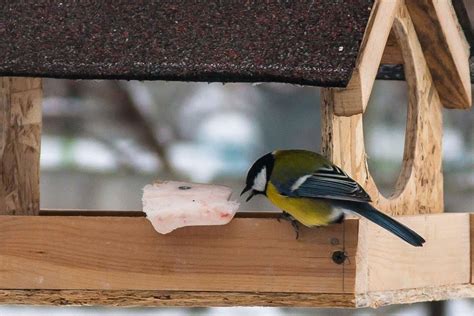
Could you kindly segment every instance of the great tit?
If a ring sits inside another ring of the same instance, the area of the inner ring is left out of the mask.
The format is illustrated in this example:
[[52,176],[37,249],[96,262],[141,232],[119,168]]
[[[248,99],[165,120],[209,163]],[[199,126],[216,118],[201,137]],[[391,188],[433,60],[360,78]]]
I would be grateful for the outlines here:
[[248,171],[246,185],[241,194],[251,191],[246,201],[249,201],[254,195],[263,194],[276,206],[307,227],[322,226],[342,221],[346,211],[356,213],[364,217],[399,237],[413,246],[421,246],[425,241],[422,237],[409,228],[376,209],[370,204],[371,198],[359,184],[348,176],[345,172],[322,156],[314,152],[303,150],[278,150],[267,154],[259,158]]

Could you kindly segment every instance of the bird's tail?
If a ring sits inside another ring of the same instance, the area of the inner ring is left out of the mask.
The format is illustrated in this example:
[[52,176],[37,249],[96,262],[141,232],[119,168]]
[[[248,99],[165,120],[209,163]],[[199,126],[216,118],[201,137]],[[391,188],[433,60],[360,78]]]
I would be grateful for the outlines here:
[[422,246],[425,241],[423,238],[411,229],[378,210],[368,203],[347,201],[340,201],[341,207],[352,211],[364,217],[399,237],[411,245],[419,247]]

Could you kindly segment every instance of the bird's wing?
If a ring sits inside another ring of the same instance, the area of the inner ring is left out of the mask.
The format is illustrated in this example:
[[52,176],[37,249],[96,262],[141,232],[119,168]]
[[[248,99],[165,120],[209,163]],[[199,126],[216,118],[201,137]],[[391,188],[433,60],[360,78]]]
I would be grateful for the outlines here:
[[361,186],[338,167],[334,165],[325,164],[312,173],[295,179],[281,187],[285,188],[284,190],[280,191],[285,195],[292,197],[323,198],[329,199],[344,200],[360,202],[371,202],[371,198]]

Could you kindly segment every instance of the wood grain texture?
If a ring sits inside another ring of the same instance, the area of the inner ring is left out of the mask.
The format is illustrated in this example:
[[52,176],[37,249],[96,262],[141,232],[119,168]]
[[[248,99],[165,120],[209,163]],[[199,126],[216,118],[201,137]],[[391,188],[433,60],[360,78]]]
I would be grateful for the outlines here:
[[352,76],[346,88],[335,88],[332,90],[336,101],[334,107],[334,111],[337,115],[346,116],[363,113],[367,105],[387,41],[392,25],[395,14],[401,2],[400,0],[377,0],[373,6],[371,16],[365,32],[363,40]]
[[405,0],[411,16],[436,87],[439,92],[442,104],[446,107],[451,108],[469,108],[471,105],[471,88],[469,66],[469,47],[462,28],[459,24],[453,7],[451,1],[447,0]]
[[335,96],[334,89],[322,89],[323,104],[322,109],[322,151],[328,158],[341,167],[365,188],[372,198],[376,207],[385,212],[392,215],[402,215],[432,213],[442,212],[444,207],[443,194],[442,155],[442,106],[425,60],[412,23],[406,7],[402,4],[396,14],[394,21],[394,32],[402,49],[409,92],[407,123],[402,168],[393,194],[387,198],[380,193],[368,169],[364,143],[362,114],[353,115],[349,117],[339,116],[335,113],[334,109],[339,101]]
[[394,32],[392,28],[392,30],[389,36],[382,56],[381,63],[382,64],[394,64],[401,65],[404,63],[403,58],[402,52],[398,43],[398,41]]
[[466,284],[388,291],[357,294],[317,293],[313,294],[305,293],[265,293],[243,292],[194,292],[170,291],[108,290],[0,290],[0,304],[31,305],[76,306],[153,307],[204,307],[221,306],[225,307],[246,306],[304,307],[358,308],[367,307],[376,308],[382,306],[394,304],[409,304],[421,302],[474,297],[474,285]]
[[[341,234],[342,225],[312,230],[304,229],[301,241],[296,241],[290,224],[269,218],[239,218],[222,227],[188,227],[164,236],[157,234],[145,219],[133,217],[126,218],[50,216],[40,217],[0,216],[0,304],[142,306],[271,306],[306,307],[359,307],[409,303],[474,296],[474,286],[469,284],[469,214],[436,214],[397,218],[425,236],[427,242],[424,248],[411,247],[365,220],[348,219]],[[345,249],[350,258],[336,272],[334,267],[318,260],[324,256],[324,249]],[[339,279],[325,285],[328,292],[318,292],[323,289],[317,282],[327,282],[335,273],[346,277],[343,289]],[[357,246],[349,241],[358,236]],[[227,251],[221,249],[223,244],[229,245]],[[359,286],[354,293],[354,282]]]
[[[0,304],[93,305],[124,306],[252,306],[363,307],[472,296],[472,287],[466,287],[470,279],[469,214],[436,214],[397,218],[420,233],[428,240],[423,248],[410,247],[392,235],[365,220],[348,219],[346,223],[318,229],[303,229],[301,239],[296,241],[290,224],[271,218],[236,218],[228,225],[217,227],[188,227],[164,236],[156,233],[146,219],[137,217],[0,216]],[[336,250],[345,250],[349,257],[344,265],[337,265],[327,258]]]
[[0,215],[36,215],[39,210],[39,170],[41,123],[42,81],[37,78],[20,78],[0,77]]
[[[187,227],[166,235],[161,235],[154,231],[150,223],[144,218],[100,217],[0,216],[0,289],[68,289],[204,291],[244,292],[353,293],[355,280],[355,256],[357,244],[357,220],[349,220],[342,224],[316,229],[301,228],[300,240],[295,240],[294,230],[288,222],[269,218],[236,218],[229,225],[209,227]],[[332,259],[333,251],[345,250],[349,257],[343,265],[335,264]]]
[[122,290],[0,290],[0,304],[37,305],[93,306],[154,307],[174,307],[178,306],[191,307],[234,306],[267,306],[290,307],[355,307],[355,294],[319,293],[278,293],[232,292],[205,292]]
[[368,271],[365,288],[358,288],[356,291],[366,293],[390,291],[408,289],[447,286],[457,284],[468,284],[470,280],[470,231],[469,214],[463,213],[446,213],[441,214],[400,217],[396,218],[414,230],[426,239],[426,243],[421,247],[413,247],[405,243],[401,243],[399,239],[375,225],[370,224],[365,232],[366,253],[361,254],[367,262]]
[[470,243],[471,247],[470,251],[471,255],[471,283],[474,284],[474,213],[471,213],[470,216]]

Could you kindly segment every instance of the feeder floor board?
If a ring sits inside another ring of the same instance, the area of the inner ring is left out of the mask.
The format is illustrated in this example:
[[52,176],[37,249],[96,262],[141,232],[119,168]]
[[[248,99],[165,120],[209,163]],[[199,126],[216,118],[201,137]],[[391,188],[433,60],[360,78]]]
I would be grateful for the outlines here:
[[[424,247],[416,249],[365,220],[347,219],[345,223],[311,229],[302,227],[298,241],[290,224],[283,220],[279,222],[277,218],[240,214],[230,224],[222,226],[186,227],[164,236],[156,233],[146,218],[126,216],[0,216],[0,304],[98,305],[121,306],[281,306],[360,307],[474,296],[474,288],[471,283],[470,221],[469,214],[443,214],[397,217],[427,239]],[[332,258],[336,254],[346,253],[347,257],[341,265]]]

